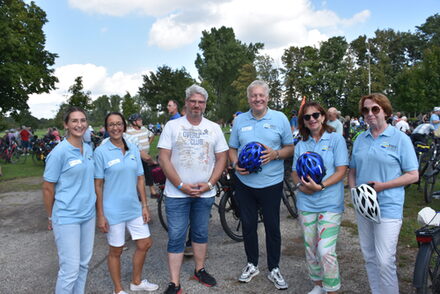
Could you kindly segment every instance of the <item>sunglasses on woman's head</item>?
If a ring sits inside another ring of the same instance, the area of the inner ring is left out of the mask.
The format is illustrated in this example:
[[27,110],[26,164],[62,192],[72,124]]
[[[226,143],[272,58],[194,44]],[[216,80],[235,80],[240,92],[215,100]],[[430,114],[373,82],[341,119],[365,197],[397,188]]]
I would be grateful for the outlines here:
[[376,115],[380,112],[381,108],[378,106],[374,106],[371,108],[364,107],[361,109],[361,113],[364,115],[368,115],[370,111],[375,115]]
[[320,112],[317,112],[313,113],[311,115],[309,114],[307,114],[303,116],[304,118],[304,120],[309,121],[311,118],[312,116],[314,119],[318,119],[320,117],[321,113]]

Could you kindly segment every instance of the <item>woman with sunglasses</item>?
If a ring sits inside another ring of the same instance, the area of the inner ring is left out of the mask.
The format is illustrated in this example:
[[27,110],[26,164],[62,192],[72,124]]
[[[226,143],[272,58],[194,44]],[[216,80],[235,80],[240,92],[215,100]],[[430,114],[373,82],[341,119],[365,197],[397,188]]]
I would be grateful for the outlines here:
[[50,152],[46,160],[43,187],[43,198],[46,211],[48,215],[48,229],[53,231],[59,259],[59,270],[55,290],[55,294],[66,293],[85,293],[85,289],[89,262],[92,256],[95,231],[95,205],[96,199],[93,181],[94,164],[92,148],[83,142],[82,138],[88,126],[86,112],[78,107],[70,107],[64,117],[64,127],[67,132],[67,137]]
[[[335,132],[335,129],[327,125],[326,110],[314,101],[304,104],[299,113],[298,122],[302,140],[296,144],[292,170],[293,182],[299,186],[299,191],[297,197],[297,204],[299,211],[299,219],[304,235],[304,240],[306,251],[306,257],[309,275],[316,286],[308,294],[335,293],[341,286],[336,250],[336,246],[344,207],[344,187],[343,180],[348,164],[348,156],[346,144],[343,136]],[[314,152],[319,154],[323,160],[326,174],[320,183],[316,183],[310,176],[306,178],[299,178],[296,168],[297,159],[305,152]]]
[[132,281],[130,285],[130,291],[153,291],[158,289],[158,285],[149,282],[145,279],[141,281],[142,269],[147,253],[152,244],[148,223],[150,219],[145,190],[144,173],[139,151],[137,147],[123,138],[123,134],[127,128],[126,122],[121,113],[113,112],[107,115],[105,119],[105,127],[110,136],[109,140],[99,146],[95,151],[95,187],[97,199],[96,203],[97,215],[97,226],[101,232],[106,233],[109,246],[108,266],[114,286],[114,294],[126,294],[121,284],[120,259],[125,241],[125,227],[129,230],[132,238],[137,243],[133,258],[133,264]]
[[368,130],[358,136],[353,147],[352,157],[350,162],[349,181],[350,188],[366,183],[372,184],[377,194],[381,217],[380,224],[370,221],[357,214],[357,219],[360,243],[366,266],[370,287],[373,294],[379,293],[390,294],[399,293],[398,282],[395,261],[396,248],[401,227],[405,192],[404,187],[418,180],[418,162],[413,146],[409,137],[387,123],[387,118],[392,115],[391,103],[385,95],[376,93],[361,97],[359,104],[359,109],[369,126]]

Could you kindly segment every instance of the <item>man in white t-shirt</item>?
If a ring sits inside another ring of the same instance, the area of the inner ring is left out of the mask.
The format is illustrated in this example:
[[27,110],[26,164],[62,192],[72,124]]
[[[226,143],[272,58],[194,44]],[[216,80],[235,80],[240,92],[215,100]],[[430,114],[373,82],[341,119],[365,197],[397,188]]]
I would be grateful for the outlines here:
[[407,121],[408,121],[407,117],[406,116],[402,116],[400,120],[396,123],[395,127],[399,130],[407,134],[411,133],[410,132],[410,127]]
[[183,260],[186,232],[190,222],[192,246],[194,253],[195,267],[194,278],[206,286],[216,286],[216,280],[205,270],[204,265],[207,249],[209,216],[216,192],[214,188],[226,165],[228,146],[219,125],[203,117],[206,106],[208,94],[203,87],[193,85],[186,89],[186,116],[169,121],[165,126],[158,143],[160,164],[167,178],[164,191],[168,226],[168,262],[171,280],[165,293],[181,293],[180,278],[180,270]]

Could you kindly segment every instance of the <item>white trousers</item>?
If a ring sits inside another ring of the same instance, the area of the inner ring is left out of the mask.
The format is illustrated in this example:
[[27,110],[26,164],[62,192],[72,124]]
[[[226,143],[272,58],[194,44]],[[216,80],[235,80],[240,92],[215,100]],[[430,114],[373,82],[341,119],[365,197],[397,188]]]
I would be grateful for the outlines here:
[[364,258],[370,287],[373,294],[399,294],[399,288],[396,265],[396,252],[399,234],[402,224],[402,219],[381,219],[381,223],[377,224],[364,218],[356,213],[357,217],[359,236],[361,248]]

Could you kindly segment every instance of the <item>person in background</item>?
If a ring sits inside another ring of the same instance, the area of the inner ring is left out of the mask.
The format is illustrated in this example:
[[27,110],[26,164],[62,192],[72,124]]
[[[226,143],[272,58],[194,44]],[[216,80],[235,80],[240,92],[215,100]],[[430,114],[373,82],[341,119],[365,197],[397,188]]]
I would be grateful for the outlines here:
[[298,128],[298,122],[297,111],[295,110],[292,111],[292,116],[290,120],[290,123],[292,135]]
[[140,151],[146,184],[149,188],[151,198],[159,198],[160,194],[156,190],[151,172],[151,166],[158,164],[149,154],[150,149],[150,145],[154,139],[154,134],[143,126],[143,121],[141,115],[136,113],[129,116],[130,127],[126,130],[126,134],[130,136],[135,140]]
[[330,107],[327,112],[327,125],[333,127],[338,134],[343,135],[343,126],[341,122],[338,118],[339,114],[338,110],[334,107]]
[[351,120],[350,116],[346,115],[344,120],[343,127],[343,135],[345,139],[348,139],[350,136],[350,120]]
[[[336,249],[344,207],[344,185],[343,181],[348,165],[348,154],[345,141],[341,134],[335,132],[333,127],[328,124],[325,109],[316,102],[307,102],[301,109],[299,115],[299,129],[302,140],[296,144],[292,170],[293,182],[299,186],[299,190],[297,198],[297,204],[299,211],[299,220],[303,231],[307,265],[310,278],[314,281],[315,287],[307,294],[335,293],[340,289],[341,285]],[[300,178],[296,169],[297,163],[301,155],[307,152],[315,152],[321,156],[326,172],[321,182],[317,183],[311,177],[305,178]]]
[[91,147],[83,142],[82,138],[88,125],[85,111],[77,107],[70,107],[64,117],[64,127],[67,132],[67,139],[58,144],[49,154],[46,160],[42,190],[45,209],[48,217],[48,229],[53,230],[59,258],[59,270],[55,290],[55,294],[68,293],[85,293],[85,289],[89,262],[92,256],[95,231],[95,208],[96,198],[93,179],[94,167],[93,153]]
[[189,223],[191,228],[191,237],[195,263],[194,278],[207,287],[211,287],[217,284],[216,279],[205,270],[205,258],[208,246],[208,237],[209,219],[216,192],[215,186],[226,166],[228,147],[222,131],[219,125],[203,117],[209,93],[203,88],[195,84],[185,90],[186,95],[185,104],[187,108],[187,115],[168,122],[165,126],[158,143],[160,164],[167,178],[164,191],[166,212],[168,224],[168,263],[171,280],[164,294],[178,294],[182,293],[180,278],[186,235]]
[[[236,191],[236,199],[239,205],[247,264],[243,269],[238,281],[245,283],[249,282],[258,274],[259,248],[257,226],[259,206],[262,210],[266,235],[267,264],[269,272],[268,278],[277,289],[288,289],[288,284],[280,273],[279,265],[281,250],[280,214],[280,204],[282,196],[284,172],[284,160],[293,156],[293,137],[288,119],[283,113],[268,108],[269,94],[269,87],[264,81],[256,80],[247,87],[247,94],[250,110],[238,116],[233,126],[229,143],[230,147],[229,158],[236,175],[234,183]],[[260,158],[262,162],[261,171],[257,173],[251,173],[238,165],[238,156],[245,145],[252,142],[258,142],[264,146],[266,150],[261,153],[265,154]]]
[[24,153],[28,153],[30,149],[31,145],[30,144],[30,139],[32,136],[31,132],[30,132],[23,124],[22,129],[19,134],[21,139],[21,143],[23,150]]
[[421,143],[427,144],[428,138],[430,134],[434,131],[434,128],[432,124],[428,123],[425,123],[418,125],[413,131],[411,135],[411,140],[413,143],[413,144],[418,141],[419,142],[423,142]]
[[167,109],[170,116],[170,119],[168,120],[173,120],[178,118],[182,116],[181,115],[178,110],[178,104],[176,100],[169,100],[167,105]]
[[356,212],[360,244],[364,258],[371,292],[375,294],[381,293],[386,294],[399,294],[399,286],[395,261],[398,238],[402,224],[403,210],[405,195],[405,186],[418,181],[418,163],[414,148],[409,137],[387,123],[387,118],[392,115],[392,109],[390,101],[384,94],[374,93],[362,97],[359,102],[359,110],[369,125],[369,129],[359,135],[354,143],[349,169],[348,183],[350,188],[354,188],[362,184],[371,184],[377,194],[380,211],[380,223],[368,220]]
[[185,116],[186,114],[186,105],[182,105],[184,106],[182,107],[180,112],[181,116]]
[[399,122],[396,123],[395,127],[399,130],[403,132],[408,135],[411,133],[409,123],[408,125],[408,120],[406,116],[402,116]]
[[97,225],[100,231],[106,234],[109,246],[108,267],[114,286],[114,294],[128,294],[123,289],[121,282],[121,265],[120,259],[125,241],[125,228],[127,228],[136,244],[136,248],[132,260],[133,264],[132,277],[130,285],[130,291],[154,291],[158,289],[158,285],[149,282],[145,279],[141,280],[143,267],[147,253],[152,244],[151,236],[148,224],[150,217],[145,191],[144,172],[139,150],[135,144],[125,141],[123,135],[127,127],[124,117],[119,112],[110,112],[105,119],[105,127],[111,138],[95,150],[95,187],[97,198],[96,206],[97,210]]
[[430,117],[430,121],[429,119],[430,124],[434,127],[434,133],[440,126],[440,107],[434,107],[433,111]]
[[91,147],[92,147],[93,150],[92,135],[93,128],[89,125],[89,126],[85,132],[83,136],[83,141]]
[[54,140],[57,144],[58,143],[61,141],[61,138],[58,130],[55,126],[53,129],[52,127],[52,131],[51,133],[54,138]]

